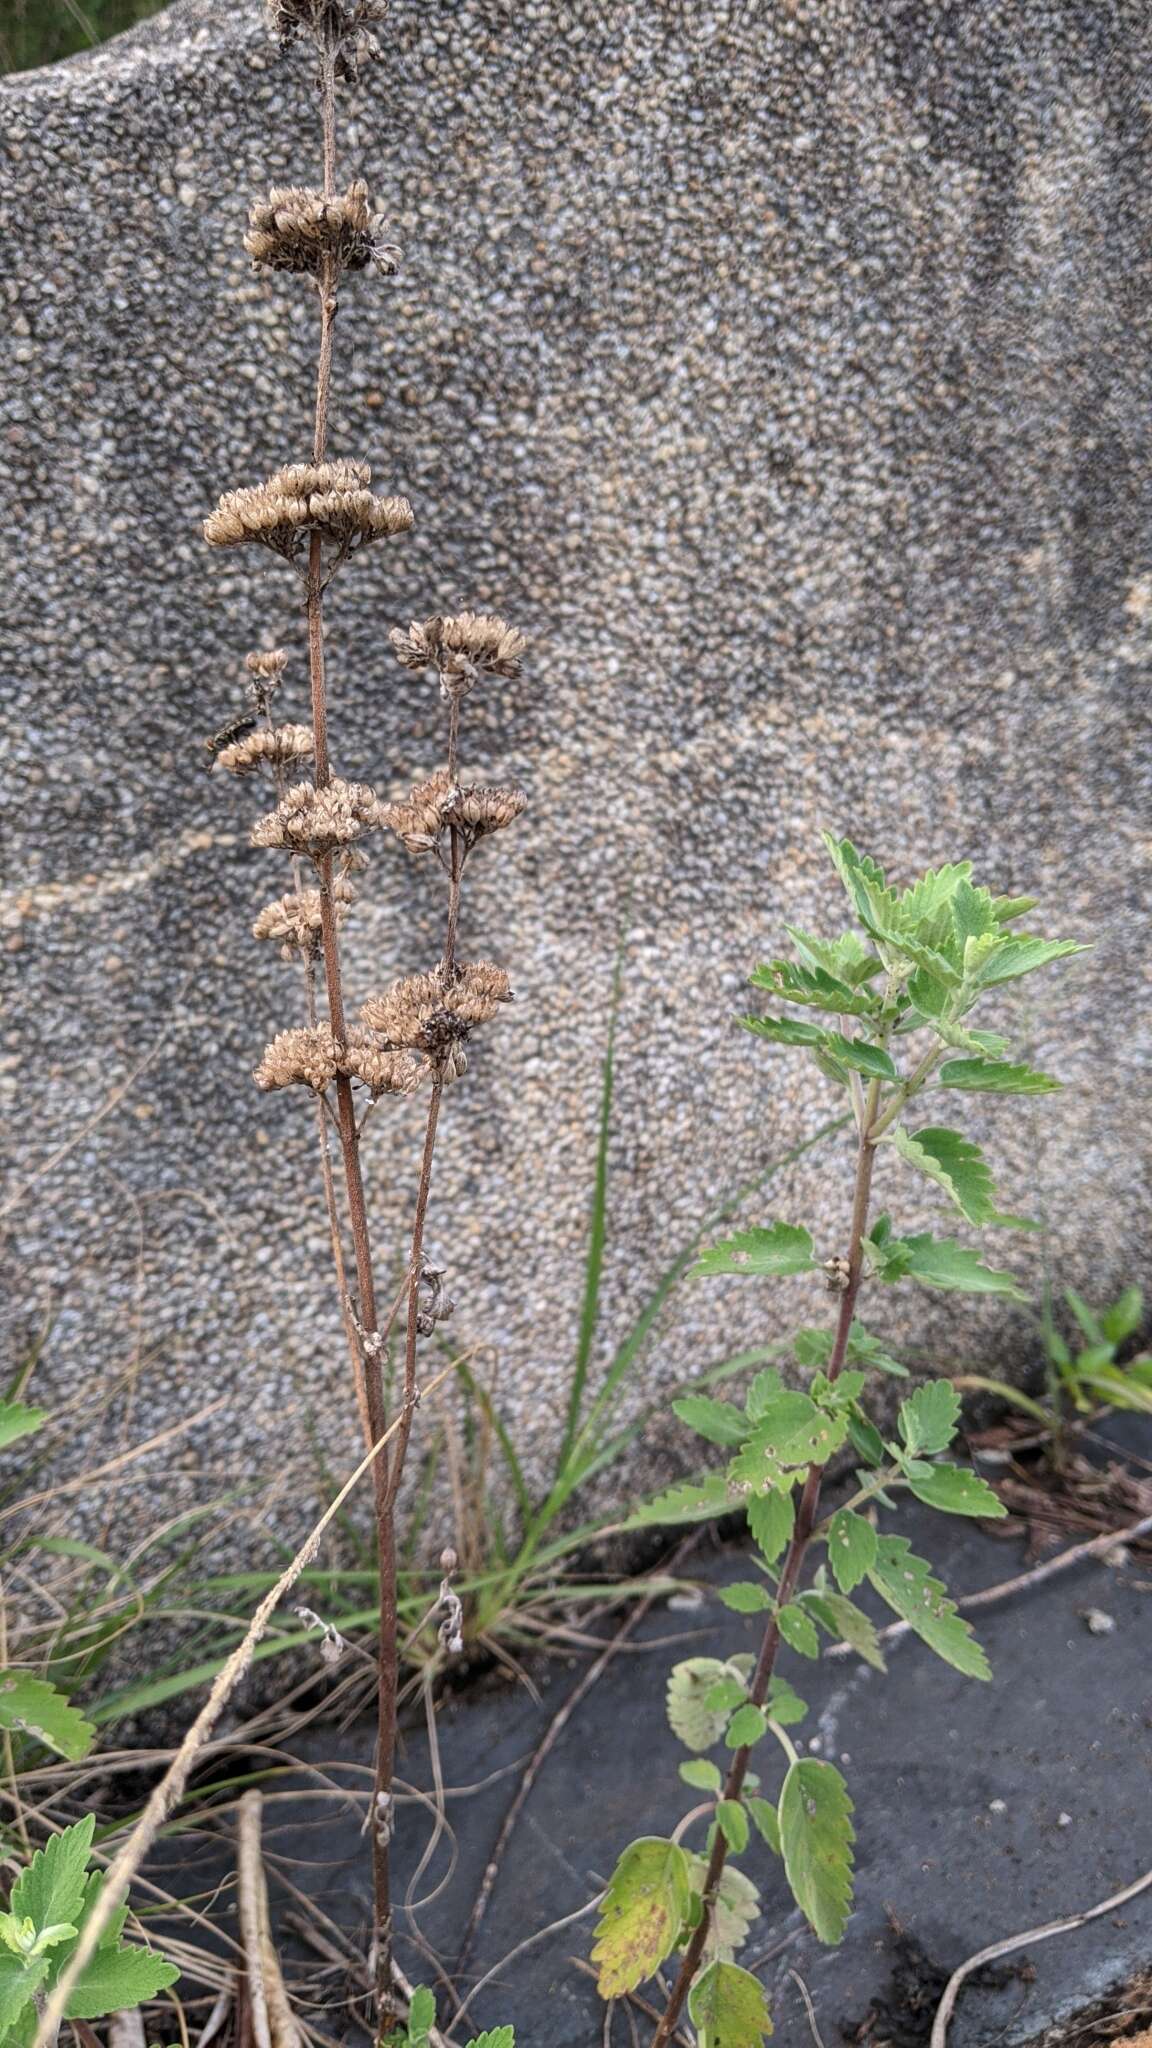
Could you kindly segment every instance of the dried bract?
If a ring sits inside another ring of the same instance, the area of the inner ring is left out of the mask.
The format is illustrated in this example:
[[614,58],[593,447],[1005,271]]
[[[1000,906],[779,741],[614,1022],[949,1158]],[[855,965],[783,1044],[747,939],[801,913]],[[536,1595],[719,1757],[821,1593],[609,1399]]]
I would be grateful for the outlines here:
[[[310,957],[319,950],[322,929],[321,896],[318,887],[309,887],[287,893],[265,906],[253,923],[252,934],[258,940],[280,943],[283,958],[288,959],[297,951]],[[332,891],[338,925],[343,922],[355,893],[352,885],[343,875],[333,879]]]
[[329,49],[335,53],[337,76],[352,76],[357,60],[366,55],[380,55],[379,46],[370,32],[372,26],[383,22],[387,11],[387,0],[266,0],[267,18],[283,49],[289,47],[300,33],[308,34],[321,49]]
[[380,826],[382,808],[373,791],[366,786],[336,779],[320,789],[303,782],[289,790],[275,809],[259,820],[251,832],[253,846],[279,848],[318,859],[340,847],[350,846],[366,832]]
[[517,786],[462,785],[452,780],[444,769],[413,787],[406,798],[380,806],[381,822],[398,835],[410,852],[417,854],[435,849],[444,830],[453,827],[461,833],[466,852],[481,838],[514,822],[526,808],[527,797]]
[[334,1078],[339,1068],[338,1047],[328,1026],[294,1028],[278,1034],[267,1047],[254,1075],[257,1086],[266,1091],[299,1084],[322,1092]]
[[414,515],[407,499],[399,496],[379,497],[370,490],[371,467],[365,462],[336,461],[316,464],[293,464],[279,471],[262,484],[223,494],[216,510],[204,523],[204,536],[210,545],[224,547],[256,542],[293,561],[299,553],[308,534],[315,532],[346,556],[355,546],[411,530]]
[[237,776],[249,775],[263,766],[295,765],[314,753],[314,738],[312,728],[297,724],[287,724],[279,727],[259,728],[222,749],[216,756],[216,765]]
[[250,652],[246,657],[246,667],[250,674],[273,684],[279,681],[287,665],[288,657],[284,649]]
[[452,617],[436,616],[423,622],[412,622],[407,632],[396,627],[389,635],[398,660],[411,671],[434,665],[444,682],[452,682],[462,695],[480,673],[515,679],[521,674],[520,658],[526,643],[523,635],[497,616],[465,612]]
[[487,961],[460,965],[446,972],[442,964],[431,972],[400,980],[386,993],[365,1003],[361,1011],[362,1022],[393,1046],[404,1046],[420,1052],[450,1080],[466,1068],[462,1047],[475,1026],[493,1019],[502,1004],[513,999],[506,972]]
[[367,1087],[374,1099],[385,1093],[409,1095],[415,1092],[424,1076],[426,1069],[423,1062],[415,1058],[411,1050],[382,1046],[374,1035],[360,1027],[352,1027],[340,1060],[340,1070]]
[[298,187],[272,188],[267,199],[255,203],[250,212],[250,225],[243,244],[257,267],[318,276],[327,257],[337,271],[362,271],[370,262],[387,275],[396,270],[400,251],[383,238],[383,218],[371,211],[367,184],[356,180],[343,195],[327,196],[320,190]]

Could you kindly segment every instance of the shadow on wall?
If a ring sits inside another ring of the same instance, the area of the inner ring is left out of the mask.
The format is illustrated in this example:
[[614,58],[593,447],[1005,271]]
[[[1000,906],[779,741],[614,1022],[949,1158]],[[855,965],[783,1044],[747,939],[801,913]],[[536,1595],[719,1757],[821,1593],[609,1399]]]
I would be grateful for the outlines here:
[[8,0],[0,27],[0,72],[20,72],[47,65],[91,48],[160,11],[166,0]]

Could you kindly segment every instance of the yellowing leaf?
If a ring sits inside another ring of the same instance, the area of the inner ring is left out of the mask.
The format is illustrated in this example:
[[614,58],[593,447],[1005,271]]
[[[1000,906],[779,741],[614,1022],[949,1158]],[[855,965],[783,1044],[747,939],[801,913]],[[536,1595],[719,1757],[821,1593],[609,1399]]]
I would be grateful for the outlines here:
[[688,1855],[681,1847],[663,1838],[640,1838],[622,1852],[602,1905],[592,1957],[598,1968],[598,1988],[603,1998],[619,1997],[653,1974],[674,1948],[689,1909],[690,1889]]
[[689,1993],[689,2015],[698,2031],[699,2048],[758,2048],[761,2041],[773,2033],[773,2025],[766,2003],[763,1987],[755,1977],[731,1962],[715,1959],[698,1976]]

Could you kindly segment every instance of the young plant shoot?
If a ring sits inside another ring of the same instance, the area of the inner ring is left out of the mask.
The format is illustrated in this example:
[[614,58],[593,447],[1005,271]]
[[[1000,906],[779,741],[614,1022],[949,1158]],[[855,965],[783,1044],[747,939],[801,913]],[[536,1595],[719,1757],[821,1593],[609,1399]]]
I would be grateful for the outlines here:
[[[776,1665],[781,1647],[815,1659],[821,1631],[884,1669],[874,1624],[850,1596],[865,1583],[939,1656],[969,1678],[988,1679],[988,1660],[967,1623],[905,1537],[878,1529],[875,1509],[893,1506],[898,1489],[945,1513],[994,1518],[1005,1511],[985,1482],[946,1458],[959,1418],[959,1396],[947,1379],[922,1384],[901,1403],[896,1436],[887,1441],[867,1411],[869,1374],[904,1370],[856,1319],[861,1292],[903,1283],[1024,1300],[1012,1276],[956,1237],[900,1233],[887,1215],[872,1216],[873,1175],[880,1148],[941,1187],[969,1226],[1014,1230],[1031,1226],[1000,1209],[981,1147],[921,1107],[926,1091],[1036,1096],[1060,1084],[1012,1058],[1008,1041],[973,1018],[1000,987],[1083,948],[1015,929],[1034,904],[973,885],[969,862],[930,871],[901,895],[851,842],[826,839],[858,926],[832,942],[786,926],[796,953],[758,968],[752,983],[799,1014],[745,1017],[745,1028],[774,1044],[804,1049],[849,1095],[856,1130],[855,1173],[845,1247],[826,1257],[806,1228],[782,1220],[726,1238],[700,1260],[700,1275],[822,1275],[838,1301],[834,1327],[799,1330],[793,1344],[796,1364],[810,1375],[806,1392],[786,1385],[775,1369],[757,1374],[743,1407],[699,1395],[673,1403],[679,1418],[730,1456],[726,1469],[671,1489],[639,1510],[633,1525],[699,1521],[745,1507],[757,1551],[757,1576],[722,1591],[729,1609],[765,1616],[760,1655],[690,1659],[674,1667],[667,1692],[671,1728],[693,1757],[680,1767],[684,1781],[704,1797],[668,1839],[644,1838],[623,1851],[604,1900],[594,1953],[602,1996],[623,1995],[676,1957],[676,1975],[652,2047],[666,2048],[686,2003],[703,2048],[754,2048],[772,2028],[761,1984],[733,1960],[757,1911],[757,1889],[733,1863],[756,1834],[780,1859],[792,1894],[821,1941],[838,1942],[852,1908],[852,1799],[832,1762],[798,1754],[789,1731],[806,1706]],[[824,1468],[848,1446],[860,1462],[851,1496],[829,1516],[820,1512]],[[784,1773],[772,1798],[749,1765],[780,1749]],[[807,1586],[803,1570],[814,1547],[824,1552]],[[699,1854],[686,1843],[695,1828],[704,1831]]]

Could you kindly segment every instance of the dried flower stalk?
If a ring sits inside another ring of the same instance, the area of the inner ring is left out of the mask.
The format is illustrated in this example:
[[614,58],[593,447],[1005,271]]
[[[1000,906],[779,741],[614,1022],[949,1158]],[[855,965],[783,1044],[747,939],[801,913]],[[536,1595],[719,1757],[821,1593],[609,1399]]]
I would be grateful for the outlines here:
[[[432,618],[391,634],[394,652],[404,668],[436,674],[447,720],[446,762],[402,798],[383,802],[373,789],[333,774],[329,744],[324,602],[333,575],[368,543],[403,536],[414,522],[407,498],[374,492],[368,463],[329,457],[327,432],[339,283],[344,274],[393,268],[398,253],[384,242],[363,182],[336,192],[335,89],[375,47],[369,28],[384,17],[380,0],[268,0],[268,17],[284,48],[304,36],[318,55],[324,185],[276,189],[252,208],[246,246],[256,265],[313,281],[321,310],[311,459],[285,465],[264,483],[226,492],[204,526],[213,547],[263,545],[290,564],[305,585],[311,722],[273,724],[269,708],[283,681],[288,656],[280,648],[247,656],[249,707],[207,742],[215,763],[237,776],[268,774],[276,803],[252,828],[252,845],[289,854],[294,886],[259,911],[252,933],[303,965],[307,1018],[276,1033],[253,1075],[262,1091],[306,1088],[314,1099],[334,1268],[364,1436],[375,1445],[389,1433],[383,1373],[393,1320],[405,1312],[403,1391],[389,1446],[373,1463],[379,1571],[378,1734],[371,1826],[375,1915],[373,1946],[377,2034],[382,2041],[395,2027],[390,1868],[397,1691],[396,1504],[418,1401],[419,1347],[452,1312],[442,1272],[424,1257],[424,1236],[443,1090],[467,1071],[467,1040],[512,999],[507,973],[490,962],[460,963],[456,953],[463,869],[476,843],[516,821],[526,805],[523,791],[461,781],[459,751],[462,700],[481,678],[517,679],[524,637],[497,616],[470,612]],[[348,1019],[339,933],[355,900],[351,875],[363,862],[362,841],[393,836],[415,855],[435,851],[448,879],[444,940],[439,962],[363,1002],[356,1023]],[[373,1103],[427,1087],[428,1099],[406,1282],[388,1314],[381,1320],[360,1153],[363,1125],[356,1090]],[[332,1128],[338,1136],[342,1206],[328,1140]],[[310,760],[311,780],[289,781]]]

